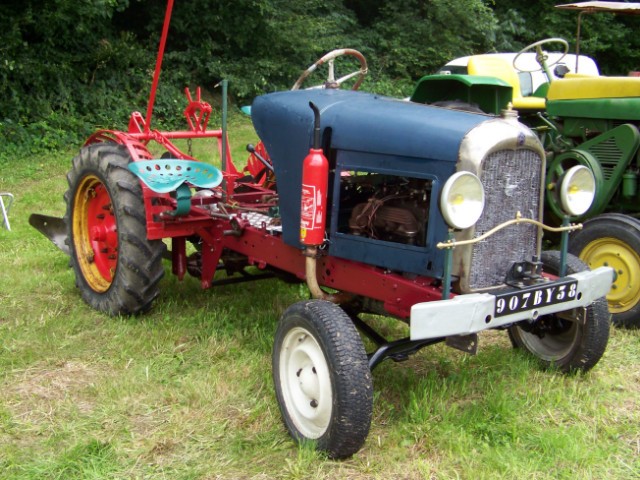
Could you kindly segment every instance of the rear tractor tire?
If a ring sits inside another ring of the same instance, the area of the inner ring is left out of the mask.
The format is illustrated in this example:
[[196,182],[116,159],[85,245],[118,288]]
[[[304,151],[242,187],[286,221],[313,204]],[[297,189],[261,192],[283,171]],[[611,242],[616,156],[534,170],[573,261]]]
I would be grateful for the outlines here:
[[165,247],[161,240],[147,240],[145,211],[140,182],[127,166],[131,159],[125,146],[109,143],[100,143],[84,147],[72,162],[72,169],[67,175],[68,189],[64,196],[67,206],[65,221],[67,232],[67,241],[70,251],[70,260],[82,298],[94,309],[113,315],[126,315],[142,313],[148,310],[159,293],[158,284],[163,275],[162,255]]
[[296,303],[287,309],[283,314],[275,335],[272,366],[276,394],[285,426],[296,442],[315,441],[317,450],[325,452],[332,458],[346,458],[357,452],[363,446],[369,431],[373,406],[373,386],[366,353],[362,342],[352,321],[341,308],[334,304],[323,300],[309,300]]
[[613,324],[620,327],[633,328],[640,328],[640,220],[625,215],[614,213],[608,213],[593,218],[585,222],[582,229],[571,236],[569,247],[570,252],[579,257],[589,268],[594,269],[603,265],[614,268],[616,275],[612,288],[606,296]]
[[[539,359],[545,367],[556,368],[565,373],[580,371],[586,372],[596,365],[604,353],[608,342],[610,326],[607,304],[604,297],[595,301],[584,310],[584,319],[569,319],[560,314],[545,315],[532,322],[522,321],[508,328],[509,336],[514,347],[524,349]],[[543,270],[556,275],[560,268],[560,251],[547,251],[542,253]],[[575,273],[586,270],[586,266],[575,256],[567,254],[567,274]]]

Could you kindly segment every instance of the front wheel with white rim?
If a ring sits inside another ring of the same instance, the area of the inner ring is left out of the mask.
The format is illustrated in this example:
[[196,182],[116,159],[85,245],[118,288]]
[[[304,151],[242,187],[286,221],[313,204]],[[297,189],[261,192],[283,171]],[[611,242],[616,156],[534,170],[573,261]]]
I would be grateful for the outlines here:
[[352,321],[338,305],[322,300],[308,300],[294,304],[283,313],[275,335],[272,364],[276,395],[286,428],[297,442],[315,441],[317,450],[326,452],[331,458],[343,458],[351,456],[361,448],[369,432],[373,406],[373,384],[364,346]]

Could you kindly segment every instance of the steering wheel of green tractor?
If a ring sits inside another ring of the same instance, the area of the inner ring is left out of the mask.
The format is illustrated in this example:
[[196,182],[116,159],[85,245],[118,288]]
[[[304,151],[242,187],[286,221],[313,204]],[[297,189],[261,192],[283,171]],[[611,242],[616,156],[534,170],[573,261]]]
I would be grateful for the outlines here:
[[[368,71],[367,63],[365,58],[359,51],[352,49],[336,49],[326,54],[303,72],[293,86],[292,90],[299,90],[307,77],[323,64],[327,63],[329,71],[327,80],[322,84],[311,87],[307,87],[307,89],[332,88],[339,88],[346,81],[357,76],[355,83],[352,87],[352,90],[357,90],[361,84]],[[337,79],[335,78],[334,65],[334,59],[343,55],[354,56],[359,62],[361,68]]]
[[[546,69],[558,63],[567,55],[569,47],[568,42],[561,38],[547,38],[531,44],[519,51],[517,55],[514,58],[512,63],[514,68],[518,71],[523,72],[532,72]],[[541,67],[533,70],[522,69],[517,66],[517,62],[522,54],[535,48],[536,52],[536,60]],[[541,47],[546,44],[562,44],[564,49],[560,57],[550,64],[547,64],[548,54]]]

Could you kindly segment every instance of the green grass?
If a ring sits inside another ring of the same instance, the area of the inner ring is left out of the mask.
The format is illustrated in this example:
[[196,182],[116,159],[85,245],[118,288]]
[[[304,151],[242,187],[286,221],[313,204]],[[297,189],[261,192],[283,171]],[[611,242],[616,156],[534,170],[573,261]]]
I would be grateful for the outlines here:
[[[470,357],[441,345],[427,348],[401,365],[386,361],[374,371],[375,396],[372,429],[363,450],[347,461],[331,461],[314,451],[312,445],[295,446],[283,428],[273,390],[270,368],[271,343],[278,317],[287,306],[306,296],[305,289],[272,280],[201,290],[198,281],[190,277],[179,283],[168,271],[161,284],[162,293],[149,315],[116,319],[94,311],[82,302],[66,257],[26,222],[31,212],[63,216],[65,176],[73,150],[34,158],[17,158],[0,165],[0,190],[13,192],[17,199],[10,214],[12,231],[0,230],[0,479],[310,479],[430,479],[575,479],[640,479],[640,331],[613,330],[609,346],[601,362],[588,374],[571,376],[541,370],[534,360],[512,349],[504,332],[483,333],[478,356]],[[245,157],[244,146],[253,136],[248,122],[234,117],[230,131],[234,157],[241,166]]]

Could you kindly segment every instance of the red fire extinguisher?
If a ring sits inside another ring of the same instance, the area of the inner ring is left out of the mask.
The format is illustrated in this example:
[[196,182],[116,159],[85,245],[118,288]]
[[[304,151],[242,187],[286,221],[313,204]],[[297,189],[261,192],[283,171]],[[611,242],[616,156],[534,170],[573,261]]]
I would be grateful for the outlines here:
[[323,244],[326,221],[328,178],[329,164],[320,147],[320,112],[316,105],[311,102],[309,104],[314,113],[314,134],[313,145],[303,162],[302,173],[302,183],[300,237],[301,243],[307,246],[319,246]]

